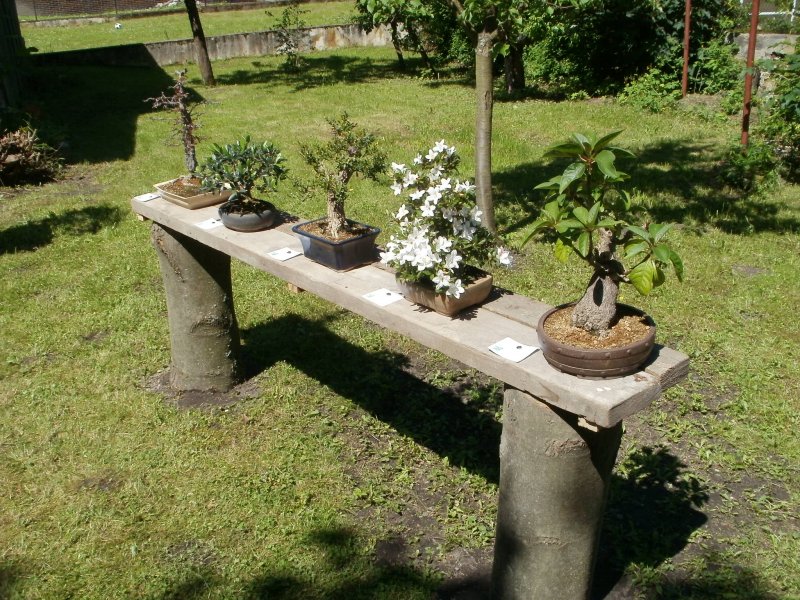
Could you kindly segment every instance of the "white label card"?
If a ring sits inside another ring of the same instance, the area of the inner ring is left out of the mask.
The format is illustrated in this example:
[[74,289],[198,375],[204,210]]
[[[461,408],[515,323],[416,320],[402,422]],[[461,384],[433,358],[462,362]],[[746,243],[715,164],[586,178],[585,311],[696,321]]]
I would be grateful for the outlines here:
[[214,217],[198,223],[196,225],[199,229],[209,230],[222,225],[222,221],[219,217]]
[[292,258],[301,254],[300,251],[286,247],[280,249],[268,252],[267,256],[280,261],[284,261]]
[[400,300],[403,298],[402,294],[382,288],[363,295],[364,298],[382,307],[391,304]]
[[512,339],[507,337],[489,346],[489,349],[496,354],[513,362],[519,362],[540,349],[535,346],[524,345]]
[[144,202],[148,202],[155,199],[160,197],[159,193],[147,193],[135,197],[134,200],[144,203]]

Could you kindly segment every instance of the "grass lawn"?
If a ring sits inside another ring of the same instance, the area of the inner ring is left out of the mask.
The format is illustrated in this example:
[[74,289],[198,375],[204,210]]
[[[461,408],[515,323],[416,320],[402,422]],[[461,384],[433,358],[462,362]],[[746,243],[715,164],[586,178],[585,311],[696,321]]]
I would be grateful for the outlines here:
[[[54,26],[40,26],[31,21],[20,23],[26,47],[35,47],[40,52],[51,52],[139,43],[155,42],[191,38],[192,34],[186,12],[170,14],[163,14],[146,17],[126,17],[102,23],[86,22],[72,25]],[[247,10],[237,10],[214,12],[203,12],[201,16],[204,32],[208,37],[236,33],[276,29],[284,7],[272,7]],[[307,26],[334,25],[353,22],[355,11],[353,3],[345,1],[304,4],[301,8],[306,11],[301,16]],[[120,30],[113,27],[117,22],[123,26]]]
[[[158,376],[170,363],[165,299],[147,225],[133,218],[128,199],[183,171],[181,150],[170,141],[170,116],[149,111],[146,101],[171,83],[166,70],[61,67],[36,74],[43,94],[29,107],[48,117],[41,131],[65,145],[71,163],[62,182],[0,192],[0,564],[0,598],[303,598],[430,598],[436,588],[490,564],[495,516],[502,389],[497,382],[308,294],[291,294],[282,282],[236,262],[233,285],[249,380],[213,408],[188,410],[192,397],[174,398],[158,387]],[[708,118],[691,109],[656,116],[606,100],[551,102],[531,100],[496,103],[494,169],[499,224],[512,247],[519,245],[538,199],[530,190],[555,171],[541,159],[544,148],[572,131],[625,130],[619,142],[637,152],[632,184],[657,218],[680,223],[671,238],[687,264],[684,284],[670,283],[643,300],[626,290],[623,296],[655,316],[661,341],[691,355],[690,379],[628,422],[614,475],[598,569],[598,598],[615,585],[618,598],[787,599],[800,597],[800,418],[800,328],[794,314],[800,304],[800,188],[787,185],[755,199],[743,200],[716,179],[722,147],[736,136],[737,122]],[[325,119],[346,109],[354,120],[377,133],[391,160],[405,162],[440,137],[459,147],[463,175],[472,175],[473,90],[461,79],[430,80],[396,72],[390,48],[308,54],[302,75],[285,75],[279,58],[216,62],[217,87],[205,88],[190,69],[191,86],[206,101],[199,111],[202,160],[213,142],[226,143],[246,134],[275,142],[288,157],[292,178],[274,201],[283,209],[308,217],[324,214],[324,199],[303,197],[296,182],[308,178],[298,147],[325,134]],[[518,252],[515,268],[496,274],[500,285],[550,303],[577,298],[589,274],[576,262],[558,264],[545,244],[532,243]],[[355,181],[348,216],[386,228],[398,202],[385,184]]]

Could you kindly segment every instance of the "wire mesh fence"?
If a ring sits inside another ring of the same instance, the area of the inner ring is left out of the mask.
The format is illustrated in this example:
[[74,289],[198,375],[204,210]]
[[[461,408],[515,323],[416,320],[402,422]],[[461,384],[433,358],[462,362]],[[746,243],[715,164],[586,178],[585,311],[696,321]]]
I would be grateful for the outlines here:
[[[153,12],[184,7],[183,0],[15,0],[20,20],[38,20],[64,18],[72,18],[98,16],[114,16],[142,12]],[[198,6],[209,5],[221,5],[254,4],[254,0],[221,0],[217,2],[198,2]]]

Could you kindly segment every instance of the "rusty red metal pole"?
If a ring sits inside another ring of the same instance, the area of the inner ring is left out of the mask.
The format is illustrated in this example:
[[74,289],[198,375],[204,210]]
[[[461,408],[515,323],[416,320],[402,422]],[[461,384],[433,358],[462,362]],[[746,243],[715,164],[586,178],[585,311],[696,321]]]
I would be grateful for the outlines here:
[[745,82],[743,109],[741,144],[746,147],[749,142],[749,129],[752,101],[753,68],[754,64],[759,16],[760,6],[760,0],[753,0],[747,54]]
[[682,97],[685,98],[687,94],[688,88],[689,55],[690,33],[692,4],[691,0],[686,0],[685,5],[684,39],[683,42],[683,68],[681,90],[682,88]]

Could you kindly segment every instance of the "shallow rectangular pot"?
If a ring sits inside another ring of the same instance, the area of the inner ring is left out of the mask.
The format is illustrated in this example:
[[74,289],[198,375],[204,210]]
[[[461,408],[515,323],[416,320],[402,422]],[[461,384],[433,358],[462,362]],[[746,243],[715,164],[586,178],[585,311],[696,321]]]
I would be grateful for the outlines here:
[[379,228],[356,222],[351,223],[370,229],[367,233],[341,241],[334,241],[308,232],[301,229],[306,224],[327,220],[322,218],[294,225],[291,229],[300,239],[304,254],[308,258],[327,267],[337,271],[346,271],[362,265],[376,261],[378,257],[378,251],[375,243],[375,239],[381,231]]
[[486,273],[485,275],[465,286],[465,290],[458,299],[442,293],[437,293],[433,287],[414,282],[404,281],[398,278],[396,281],[404,297],[413,303],[429,308],[440,314],[452,317],[467,308],[483,302],[491,293],[493,282],[492,274]]
[[219,192],[215,191],[203,192],[199,194],[185,198],[168,191],[163,187],[181,178],[175,179],[159,183],[154,185],[161,197],[170,202],[188,209],[196,209],[221,203],[227,200],[234,190]]

